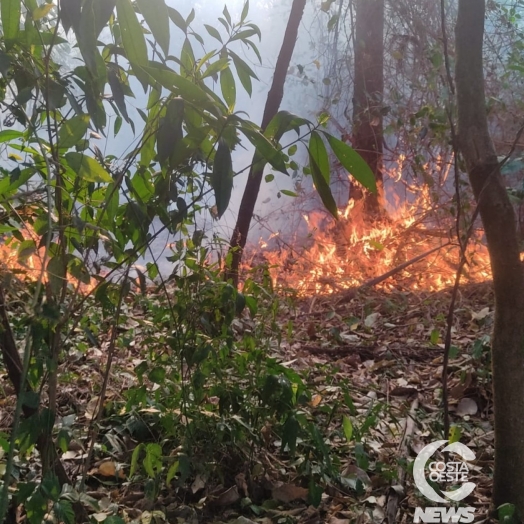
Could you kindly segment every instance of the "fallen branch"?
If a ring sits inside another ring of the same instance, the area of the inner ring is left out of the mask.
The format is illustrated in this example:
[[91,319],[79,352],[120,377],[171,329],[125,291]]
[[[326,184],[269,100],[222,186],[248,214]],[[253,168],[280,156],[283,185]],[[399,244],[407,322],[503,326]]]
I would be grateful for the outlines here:
[[370,287],[374,287],[394,275],[400,272],[430,255],[451,244],[451,240],[442,245],[431,249],[399,265],[387,272],[365,282],[359,286],[346,291],[342,293],[338,300],[338,304],[347,302],[353,299],[359,291]]

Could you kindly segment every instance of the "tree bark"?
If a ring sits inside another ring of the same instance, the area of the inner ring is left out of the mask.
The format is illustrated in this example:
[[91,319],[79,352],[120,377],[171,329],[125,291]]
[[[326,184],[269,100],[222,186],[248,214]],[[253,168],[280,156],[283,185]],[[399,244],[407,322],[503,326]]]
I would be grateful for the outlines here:
[[492,268],[495,298],[495,316],[492,343],[492,353],[495,431],[495,467],[493,489],[493,502],[496,507],[504,503],[514,504],[524,515],[524,484],[522,475],[524,471],[524,274],[520,260],[519,245],[514,211],[503,182],[495,150],[489,134],[485,100],[483,68],[483,43],[485,8],[485,0],[459,0],[458,16],[456,27],[456,83],[458,110],[458,144],[464,158],[469,177],[484,226]]
[[370,214],[375,215],[380,214],[383,208],[382,198],[383,192],[382,158],[383,150],[383,121],[382,112],[384,85],[384,0],[356,0],[355,38],[353,117],[353,146],[366,162],[374,173],[377,184],[377,194],[356,192],[354,188],[350,189],[350,198],[364,198],[364,209]]
[[[293,0],[291,11],[282,45],[277,61],[271,88],[268,94],[263,116],[261,127],[263,131],[278,112],[283,97],[285,81],[297,38],[298,30],[304,11],[306,0]],[[239,210],[236,224],[230,242],[231,266],[226,269],[225,276],[226,280],[231,279],[236,287],[238,283],[238,271],[250,226],[263,175],[263,167],[258,167],[253,160]]]

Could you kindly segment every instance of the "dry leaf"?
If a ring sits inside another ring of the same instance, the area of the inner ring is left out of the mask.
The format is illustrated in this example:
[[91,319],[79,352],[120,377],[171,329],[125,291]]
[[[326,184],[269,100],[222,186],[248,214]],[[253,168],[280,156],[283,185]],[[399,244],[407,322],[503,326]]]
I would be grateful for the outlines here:
[[315,394],[309,404],[313,407],[317,407],[320,403],[322,399],[322,396],[318,394]]
[[118,478],[122,479],[126,478],[124,471],[121,469],[117,469],[117,464],[112,461],[105,461],[100,464],[96,470],[96,474],[100,475],[104,477],[116,477],[118,474]]
[[288,503],[299,499],[306,500],[308,493],[308,489],[297,486],[290,484],[284,484],[280,486],[273,488],[272,493],[272,498],[276,500],[284,503]]
[[222,507],[232,505],[239,501],[241,497],[240,496],[236,485],[224,491],[214,500],[212,502],[213,505],[222,506]]
[[206,484],[206,480],[203,476],[199,475],[197,475],[194,481],[191,486],[191,490],[193,494],[195,494],[199,491],[203,490],[205,488]]

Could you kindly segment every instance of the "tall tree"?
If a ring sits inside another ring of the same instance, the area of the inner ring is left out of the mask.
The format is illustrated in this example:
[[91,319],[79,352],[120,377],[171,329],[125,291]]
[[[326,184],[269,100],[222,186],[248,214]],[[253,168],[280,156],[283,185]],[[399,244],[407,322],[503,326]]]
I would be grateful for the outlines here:
[[[277,113],[283,97],[285,81],[297,38],[298,30],[304,11],[306,0],[294,0],[292,6],[282,45],[277,61],[271,88],[268,95],[261,125],[263,132]],[[236,285],[238,281],[238,272],[243,250],[246,244],[249,230],[264,171],[264,165],[259,162],[253,162],[250,171],[240,206],[236,224],[230,242],[230,251],[232,258],[230,267],[226,273],[226,278],[231,278]]]
[[[382,170],[383,136],[383,123],[382,112],[384,84],[384,0],[356,0],[355,33],[354,80],[353,115],[353,145],[370,167],[374,174],[378,189],[377,193],[368,193],[364,195],[366,211],[371,214],[379,214],[381,209],[383,179]],[[354,193],[349,196],[354,197]]]
[[514,211],[501,176],[500,167],[488,128],[484,86],[483,63],[483,42],[485,11],[485,1],[459,0],[458,16],[456,26],[456,84],[458,108],[459,144],[484,226],[491,262],[495,296],[495,317],[492,341],[493,382],[495,425],[495,466],[493,490],[493,500],[496,507],[504,503],[514,504],[524,515],[524,484],[521,479],[524,468],[524,274],[519,255],[519,245]]

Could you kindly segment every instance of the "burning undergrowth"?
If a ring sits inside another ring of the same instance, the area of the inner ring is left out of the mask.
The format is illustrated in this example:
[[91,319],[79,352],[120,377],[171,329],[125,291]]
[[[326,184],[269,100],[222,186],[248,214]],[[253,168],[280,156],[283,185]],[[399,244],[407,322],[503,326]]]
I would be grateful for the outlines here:
[[[323,294],[332,294],[370,284],[379,285],[385,290],[394,288],[427,291],[437,291],[453,284],[461,254],[460,248],[456,239],[455,218],[445,207],[432,206],[429,191],[422,191],[415,201],[396,208],[393,212],[388,212],[378,219],[370,220],[363,211],[361,202],[350,201],[349,205],[340,212],[338,221],[331,217],[323,210],[314,210],[302,214],[302,221],[307,227],[307,234],[275,232],[248,251],[245,261],[248,266],[266,265],[275,288],[291,288],[300,295]],[[477,229],[467,247],[468,262],[464,272],[464,279],[469,282],[481,282],[491,279],[488,251],[482,240],[482,231]]]

